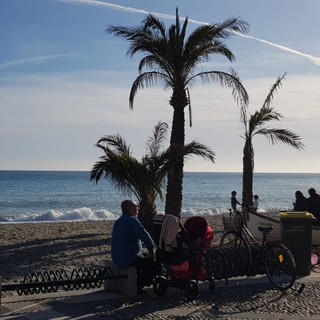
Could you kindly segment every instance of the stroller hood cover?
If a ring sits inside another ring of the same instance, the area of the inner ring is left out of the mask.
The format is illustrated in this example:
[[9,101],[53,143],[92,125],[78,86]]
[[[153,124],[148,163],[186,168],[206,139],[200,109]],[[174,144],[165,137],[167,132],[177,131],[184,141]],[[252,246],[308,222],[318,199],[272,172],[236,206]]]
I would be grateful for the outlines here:
[[201,241],[201,246],[202,246],[204,250],[208,250],[210,244],[214,237],[214,233],[212,229],[212,228],[209,227],[206,219],[200,216],[189,217],[186,221],[185,220],[184,227],[187,232],[191,243],[192,241],[193,243]]

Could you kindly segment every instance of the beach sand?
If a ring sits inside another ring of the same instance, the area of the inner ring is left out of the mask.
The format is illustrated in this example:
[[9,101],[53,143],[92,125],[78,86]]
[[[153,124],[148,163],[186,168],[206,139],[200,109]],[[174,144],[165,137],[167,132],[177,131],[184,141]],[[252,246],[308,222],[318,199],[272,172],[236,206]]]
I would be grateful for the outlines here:
[[[68,274],[74,269],[89,267],[103,267],[110,258],[111,250],[111,240],[113,221],[84,221],[82,222],[28,223],[14,224],[1,224],[0,249],[0,274],[3,284],[21,282],[27,273],[50,270],[64,269]],[[206,218],[209,224],[217,233],[212,245],[218,245],[220,236],[223,229],[222,216],[212,216]]]
[[[295,284],[294,289],[283,292],[270,287],[269,281],[254,284],[254,280],[249,278],[244,283],[228,286],[222,281],[217,288],[217,294],[212,296],[207,291],[203,292],[195,302],[187,302],[182,300],[183,294],[166,295],[164,299],[157,297],[145,298],[137,301],[121,300],[120,304],[106,300],[102,301],[86,300],[81,296],[81,300],[63,299],[31,300],[23,303],[20,312],[27,312],[28,316],[38,318],[46,312],[51,315],[65,310],[68,319],[76,307],[83,311],[82,317],[92,317],[92,314],[103,315],[107,318],[126,318],[135,315],[140,319],[150,319],[154,317],[164,319],[180,317],[187,318],[191,315],[197,319],[209,318],[211,313],[212,318],[221,317],[231,319],[295,319],[306,318],[319,319],[319,292],[320,288],[319,279],[319,271],[315,271],[308,281],[304,276],[301,281],[305,286],[302,294],[296,292],[300,285]],[[0,274],[3,278],[3,284],[21,282],[25,273],[42,270],[59,269],[71,271],[75,268],[94,267],[104,266],[107,259],[110,259],[110,244],[113,221],[89,221],[85,222],[75,222],[20,224],[0,224],[1,231],[0,244],[1,253],[0,258]],[[223,226],[222,216],[207,217],[209,225],[216,231],[216,236],[212,244],[218,246]],[[15,301],[10,306],[18,316],[16,309],[17,305]],[[15,292],[3,292],[2,296],[11,295]],[[41,318],[49,319],[53,317],[45,316]],[[84,315],[89,309],[90,315]],[[76,313],[78,319],[80,313]]]

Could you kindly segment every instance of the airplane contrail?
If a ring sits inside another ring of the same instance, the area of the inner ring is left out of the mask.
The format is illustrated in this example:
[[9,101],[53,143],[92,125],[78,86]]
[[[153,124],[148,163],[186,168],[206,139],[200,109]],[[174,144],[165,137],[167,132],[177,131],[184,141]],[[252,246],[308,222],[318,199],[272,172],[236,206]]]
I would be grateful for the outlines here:
[[1,64],[0,65],[0,69],[4,69],[9,67],[13,67],[19,65],[27,64],[40,61],[45,61],[60,58],[68,56],[70,56],[70,54],[57,54],[55,55],[39,56],[37,57],[22,59],[12,61]]
[[295,50],[285,46],[273,43],[269,41],[258,38],[251,36],[240,34],[239,35],[239,36],[250,39],[258,41],[269,45],[275,47],[279,49],[287,52],[293,54],[306,58],[312,62],[313,63],[320,66],[320,58]]
[[[101,1],[97,0],[55,0],[60,2],[82,4],[87,5],[91,5],[99,7],[111,8],[117,11],[126,12],[136,14],[151,14],[158,17],[170,20],[175,20],[176,16],[161,13],[151,12],[145,11],[147,10],[138,9],[131,7],[123,6],[111,3]],[[307,59],[313,63],[320,66],[320,58],[290,48],[282,45],[271,42],[266,40],[251,36],[240,34],[242,33],[236,33],[238,36],[252,40],[260,42],[287,52]],[[203,22],[191,19],[189,19],[189,23],[200,24],[208,24],[207,22]]]

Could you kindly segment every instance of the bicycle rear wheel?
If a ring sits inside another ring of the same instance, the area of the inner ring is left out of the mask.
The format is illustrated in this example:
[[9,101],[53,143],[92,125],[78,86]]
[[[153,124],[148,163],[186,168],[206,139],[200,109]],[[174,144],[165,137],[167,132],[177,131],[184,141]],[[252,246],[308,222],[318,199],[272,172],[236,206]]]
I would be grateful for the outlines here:
[[250,270],[252,262],[252,258],[251,249],[250,245],[246,238],[237,232],[233,230],[231,230],[224,233],[220,241],[220,247],[226,247],[233,248],[236,250],[236,254],[240,257],[241,261],[237,265],[241,266],[236,272],[238,276],[241,276],[247,274]]
[[263,261],[267,276],[273,285],[283,291],[291,288],[295,281],[296,275],[296,266],[294,258],[289,249],[282,244],[275,244],[267,247],[263,259]]
[[220,247],[231,247],[233,248],[242,247],[246,246],[246,242],[247,242],[242,235],[237,232],[233,230],[229,230],[231,231],[226,231],[222,236],[220,242]]

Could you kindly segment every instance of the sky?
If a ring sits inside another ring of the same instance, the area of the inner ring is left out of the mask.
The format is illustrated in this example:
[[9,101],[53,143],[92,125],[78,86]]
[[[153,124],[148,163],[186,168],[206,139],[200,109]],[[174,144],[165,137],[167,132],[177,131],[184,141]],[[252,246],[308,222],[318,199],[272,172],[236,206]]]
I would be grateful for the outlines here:
[[[160,18],[168,26],[174,23],[175,12],[178,7],[180,17],[189,19],[188,34],[203,23],[218,23],[230,18],[237,17],[249,23],[249,32],[244,36],[236,35],[224,41],[237,59],[231,63],[225,58],[216,55],[207,63],[200,66],[199,71],[210,70],[229,72],[230,68],[236,70],[250,97],[249,114],[261,107],[272,85],[278,77],[287,72],[285,81],[274,97],[272,106],[284,116],[281,122],[270,123],[271,127],[290,129],[299,135],[305,145],[304,152],[285,145],[271,145],[265,138],[256,136],[253,140],[256,172],[303,172],[320,173],[320,89],[320,21],[318,17],[320,10],[320,0],[273,0],[265,1],[243,0],[191,0],[164,0],[160,1],[140,0],[122,0],[110,2],[98,0],[0,0],[0,170],[80,170],[89,171],[102,154],[95,144],[101,136],[120,133],[131,146],[135,156],[140,159],[145,153],[145,144],[157,122],[163,121],[169,124],[168,142],[169,141],[173,111],[169,103],[171,92],[159,86],[138,91],[133,110],[129,110],[129,94],[132,83],[138,75],[138,64],[143,55],[131,58],[126,55],[128,42],[104,32],[109,25],[138,26],[149,12]],[[213,83],[204,86],[199,80],[190,90],[193,120],[192,128],[188,123],[189,115],[186,109],[186,143],[195,139],[209,146],[216,154],[215,164],[195,158],[189,160],[185,166],[185,171],[219,172],[242,172],[243,130],[241,126],[239,108],[233,100],[230,90]]]

